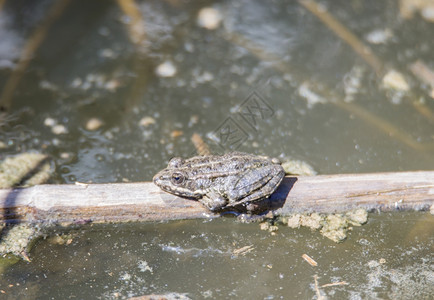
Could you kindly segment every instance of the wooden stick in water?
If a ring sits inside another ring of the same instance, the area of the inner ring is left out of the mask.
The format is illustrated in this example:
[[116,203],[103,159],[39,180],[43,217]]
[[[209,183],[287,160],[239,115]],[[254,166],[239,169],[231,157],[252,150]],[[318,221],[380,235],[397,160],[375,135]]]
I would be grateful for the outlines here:
[[[182,198],[163,192],[151,182],[135,183],[87,184],[65,185],[41,185],[28,188],[0,190],[1,219],[5,222],[71,222],[76,223],[97,222],[152,221],[217,217],[219,214],[212,214],[197,201]],[[311,212],[326,213],[344,211],[359,208],[382,211],[405,210],[427,210],[434,205],[434,171],[414,172],[328,175],[314,176],[286,177],[271,198],[271,208],[276,210],[277,215],[296,212]]]

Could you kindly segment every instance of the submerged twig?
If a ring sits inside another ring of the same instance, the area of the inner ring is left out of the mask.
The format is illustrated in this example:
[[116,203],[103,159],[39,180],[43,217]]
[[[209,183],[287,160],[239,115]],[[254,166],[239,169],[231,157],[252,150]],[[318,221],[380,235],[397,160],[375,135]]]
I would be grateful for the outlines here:
[[[356,115],[365,122],[379,128],[384,133],[395,138],[413,149],[422,150],[432,149],[434,145],[430,144],[427,145],[419,143],[415,140],[409,134],[371,112],[353,103],[347,103],[342,100],[335,101],[329,101],[338,107]],[[283,73],[290,73],[295,76],[300,73],[292,71],[291,73],[291,66],[286,62],[282,62],[276,55],[268,52],[251,41],[240,35],[235,33],[226,33],[224,36],[227,40],[246,49],[260,60],[272,62],[272,67],[277,70]],[[339,97],[323,86],[322,93],[326,95],[322,98],[329,99],[338,99]],[[307,82],[308,80],[304,78],[295,78],[299,82]]]
[[354,103],[347,103],[340,101],[334,103],[339,107],[348,111],[349,112],[354,114],[368,123],[378,128],[385,133],[395,138],[410,147],[417,150],[434,150],[434,143],[423,144],[418,142],[414,139],[406,132],[395,127],[394,125],[387,121],[368,111],[362,107]]
[[[417,59],[417,61],[409,65],[410,71],[420,80],[426,84],[430,86],[431,90],[430,93],[430,97],[434,99],[434,71],[427,66],[423,61]],[[415,101],[413,101],[413,106],[423,115],[431,120],[434,120],[434,116],[432,111],[423,103]]]
[[434,71],[429,68],[423,61],[419,60],[417,60],[417,61],[409,65],[409,68],[412,73],[418,78],[425,83],[429,85],[434,89]]
[[327,299],[326,297],[321,294],[321,290],[319,289],[318,278],[318,277],[316,273],[314,276],[314,285],[317,298],[317,300],[323,300]]
[[141,12],[135,0],[117,0],[118,5],[129,19],[126,23],[130,40],[137,50],[137,55],[134,60],[133,64],[133,68],[135,72],[135,77],[134,82],[131,86],[130,92],[125,104],[125,112],[131,111],[135,107],[147,84],[150,72],[148,65],[146,64],[147,60],[146,58],[147,49],[144,43],[147,37],[145,22]]
[[211,155],[211,152],[208,146],[203,140],[199,134],[195,133],[194,133],[191,138],[192,143],[193,143],[198,154],[199,155]]
[[0,0],[0,11],[1,11],[6,1],[7,0]]
[[303,253],[302,258],[312,266],[316,266],[314,267],[318,266],[318,263],[316,261],[306,254],[304,254]]
[[341,281],[339,282],[330,283],[326,284],[320,286],[323,287],[328,287],[335,286],[344,285],[348,285],[349,283],[345,281]]
[[299,3],[313,14],[319,19],[327,26],[340,38],[350,45],[355,52],[365,61],[373,68],[379,77],[383,74],[384,66],[380,59],[374,54],[370,48],[359,40],[356,35],[351,32],[341,23],[330,14],[328,12],[323,6],[311,0],[299,0]]
[[243,256],[250,252],[254,249],[254,246],[253,245],[250,245],[246,246],[233,250],[233,255],[243,255]]
[[[312,0],[299,0],[299,3],[319,19],[334,33],[345,42],[369,65],[373,68],[379,78],[382,78],[386,72],[384,63],[380,59],[379,57],[374,54],[370,47],[365,44],[355,35],[350,31],[340,22],[335,18],[320,4]],[[434,118],[433,112],[424,104],[416,101],[411,101],[414,108],[425,117],[431,120]]]
[[130,39],[134,44],[139,45],[146,39],[146,32],[145,23],[143,19],[139,8],[134,0],[117,0],[118,5],[119,5],[123,12],[127,15],[130,20],[127,24],[128,31]]
[[48,14],[40,25],[36,29],[31,37],[27,41],[21,53],[19,61],[5,85],[0,98],[0,110],[6,110],[10,109],[12,97],[28,65],[32,59],[34,54],[44,40],[48,31],[52,25],[61,15],[71,0],[62,0],[60,1],[55,1]]

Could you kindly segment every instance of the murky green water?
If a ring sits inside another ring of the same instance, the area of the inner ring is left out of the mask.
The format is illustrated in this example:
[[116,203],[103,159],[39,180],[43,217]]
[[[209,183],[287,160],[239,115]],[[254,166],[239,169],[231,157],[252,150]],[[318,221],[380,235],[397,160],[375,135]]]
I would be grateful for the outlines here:
[[[434,293],[433,260],[434,242],[432,238],[434,225],[433,217],[427,213],[390,213],[386,214],[371,214],[368,224],[355,228],[344,243],[337,244],[308,229],[291,229],[281,225],[276,235],[260,230],[258,224],[241,224],[230,218],[162,223],[109,226],[93,225],[69,232],[65,240],[67,244],[60,244],[52,239],[38,241],[31,254],[32,262],[20,262],[6,271],[0,281],[2,288],[10,299],[16,299],[19,294],[27,299],[64,299],[68,298],[87,299],[93,298],[112,299],[117,295],[121,298],[151,294],[184,293],[191,298],[224,298],[228,297],[262,299],[313,299],[316,294],[314,275],[318,278],[318,289],[322,295],[327,295],[335,299],[428,299]],[[302,257],[306,253],[318,263],[316,267],[309,265]],[[252,246],[251,252],[235,255],[236,250],[246,246]],[[326,284],[344,281],[344,285],[320,287]]]
[[[159,1],[141,1],[137,2],[146,30],[146,40],[137,45],[129,41],[129,20],[114,1],[72,1],[46,31],[46,37],[37,49],[11,99],[11,112],[3,117],[1,134],[4,142],[3,156],[34,149],[51,154],[57,165],[55,181],[60,183],[87,182],[103,182],[148,180],[174,155],[188,156],[196,151],[190,140],[193,133],[198,133],[216,153],[235,149],[285,158],[289,156],[308,161],[321,173],[367,172],[430,169],[434,167],[432,120],[415,110],[411,102],[423,103],[428,110],[434,110],[427,85],[416,80],[408,70],[408,64],[422,58],[428,66],[432,65],[432,24],[417,17],[405,22],[398,21],[396,1],[364,3],[326,3],[334,15],[374,50],[384,64],[402,72],[411,88],[408,92],[400,93],[382,88],[381,78],[346,44],[310,13],[293,1],[270,5],[260,2],[235,2],[208,4],[220,12],[223,19],[217,30],[208,30],[197,25],[197,13],[202,7],[194,3],[171,4]],[[1,43],[13,49],[19,49],[38,31],[37,26],[54,4],[47,0],[41,2],[7,1],[2,11],[2,29],[9,38]],[[345,100],[364,109],[374,118],[388,123],[407,139],[403,139],[360,115],[353,109],[347,110],[332,103]],[[0,80],[5,86],[19,57],[19,51],[5,52]],[[391,31],[392,36],[378,44],[368,43],[366,36],[381,29]],[[105,124],[95,130],[88,130],[86,124],[91,118],[97,118]],[[164,63],[171,65],[168,73],[156,73]],[[224,136],[225,130],[237,131],[236,135]],[[240,116],[250,108],[251,115]]]
[[[340,38],[296,1],[235,1],[219,2],[135,1],[144,31],[133,31],[134,12],[128,17],[116,1],[71,1],[61,8],[62,1],[41,0],[37,1],[6,1],[0,9],[0,104],[10,101],[10,108],[0,119],[0,157],[30,151],[46,153],[52,157],[55,167],[52,183],[147,181],[175,155],[188,156],[196,152],[190,137],[197,132],[215,153],[236,149],[247,152],[308,161],[320,174],[372,172],[434,169],[433,85],[417,78],[409,69],[418,60],[434,70],[433,40],[434,24],[424,17],[424,6],[412,16],[403,0],[400,8],[397,1],[321,1],[323,5],[377,55],[384,72],[380,74]],[[276,236],[258,229],[258,224],[238,224],[231,219],[114,226],[90,226],[73,233],[71,245],[55,245],[42,240],[31,252],[32,263],[22,262],[5,271],[1,288],[9,298],[41,299],[126,297],[154,293],[186,293],[194,298],[225,298],[229,296],[244,298],[316,298],[313,275],[318,275],[318,285],[345,280],[349,285],[320,288],[320,292],[334,298],[364,299],[369,298],[422,299],[433,293],[433,218],[426,214],[373,215],[368,225],[355,229],[346,243],[336,245],[309,231],[281,228]],[[21,49],[35,48],[8,100],[4,93],[19,64]],[[214,30],[198,25],[200,10],[209,6],[222,18]],[[393,68],[401,73],[409,89],[385,87],[383,77]],[[253,244],[253,250],[244,256],[232,256],[234,249]],[[319,267],[311,267],[300,256],[305,252],[318,262]],[[44,39],[35,47],[34,37],[43,32]],[[57,17],[51,17],[56,4]]]

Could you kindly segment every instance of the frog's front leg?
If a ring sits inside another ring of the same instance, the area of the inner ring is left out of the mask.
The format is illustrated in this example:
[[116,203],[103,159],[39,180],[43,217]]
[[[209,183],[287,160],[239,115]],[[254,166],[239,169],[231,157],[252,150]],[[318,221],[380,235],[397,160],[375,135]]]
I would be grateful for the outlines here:
[[225,207],[227,203],[227,199],[226,199],[218,193],[212,191],[210,192],[209,192],[200,199],[199,200],[202,204],[206,206],[209,210],[214,211],[212,212],[218,211]]

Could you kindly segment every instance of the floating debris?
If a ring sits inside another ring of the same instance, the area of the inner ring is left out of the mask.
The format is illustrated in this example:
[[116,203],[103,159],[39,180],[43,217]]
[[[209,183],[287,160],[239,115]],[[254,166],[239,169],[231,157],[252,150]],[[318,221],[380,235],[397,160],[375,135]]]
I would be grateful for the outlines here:
[[321,226],[322,217],[317,213],[312,213],[310,216],[302,215],[300,219],[300,222],[301,226],[310,227],[308,228],[315,229],[320,229],[322,225]]
[[56,234],[47,238],[47,242],[54,245],[69,245],[72,243],[73,239],[73,235],[71,234]]
[[139,125],[142,126],[146,127],[148,126],[156,123],[156,120],[154,118],[147,116],[145,117],[144,117],[139,121]]
[[308,262],[311,266],[316,266],[314,267],[318,266],[318,263],[309,256],[307,254],[303,254],[302,257],[304,260]]
[[[0,188],[22,187],[31,186],[44,183],[49,179],[53,171],[47,155],[36,153],[24,153],[16,156],[6,158],[0,165]],[[1,224],[0,254],[8,260],[1,263],[3,265],[13,263],[6,254],[9,253],[28,261],[30,260],[27,254],[35,238],[39,236],[40,232],[40,228],[32,224],[26,223],[6,225],[3,221]]]
[[44,121],[44,125],[51,128],[52,133],[56,134],[56,135],[69,133],[68,132],[67,128],[63,125],[62,124],[58,124],[58,121],[53,118],[47,117]]
[[46,80],[42,80],[39,84],[40,88],[43,89],[49,90],[51,91],[55,91],[55,92],[59,90],[57,86],[53,83]]
[[52,127],[56,125],[57,123],[57,121],[55,119],[48,117],[44,120],[44,125],[48,127]]
[[67,134],[68,132],[67,128],[63,125],[62,124],[58,124],[54,126],[51,129],[52,133],[58,135],[63,134]]
[[182,136],[184,134],[183,131],[179,130],[173,130],[170,135],[171,135],[172,138],[176,138]]
[[72,154],[67,152],[63,152],[59,154],[60,158],[66,160],[71,158]]
[[299,87],[298,92],[301,97],[306,99],[307,103],[307,107],[310,109],[314,107],[315,105],[319,103],[323,104],[327,103],[327,100],[316,93],[312,90],[309,83],[307,82],[303,82]]
[[431,6],[427,7],[425,7],[421,10],[421,14],[423,18],[427,21],[432,22],[434,22],[434,3],[431,3]]
[[345,281],[341,281],[339,282],[335,282],[322,285],[320,286],[323,287],[328,287],[335,286],[344,285],[348,285],[349,283]]
[[260,230],[268,231],[272,234],[270,235],[276,235],[279,228],[277,227],[279,226],[274,225],[272,220],[271,219],[267,219],[266,221],[259,224],[260,226]]
[[[191,298],[187,296],[189,294],[185,293],[168,293],[164,294],[159,294],[161,295],[156,294],[142,295],[143,296],[131,297],[127,299],[129,300],[190,300]],[[117,298],[121,296],[119,295],[113,295]]]
[[427,21],[434,22],[434,2],[431,0],[399,0],[400,8],[400,15],[405,19],[412,19],[416,12],[420,12],[421,16]]
[[108,91],[112,92],[116,92],[117,89],[122,86],[122,82],[120,80],[116,79],[112,79],[108,81],[107,81],[104,86]]
[[282,223],[286,224],[288,227],[293,228],[299,228],[301,225],[301,214],[294,214],[296,215],[291,215],[287,217],[281,218]]
[[362,209],[357,209],[346,213],[345,215],[347,218],[349,223],[354,226],[360,226],[366,223],[368,219],[368,213],[366,210]]
[[24,153],[16,156],[9,157],[0,163],[0,188],[7,188],[19,186],[23,187],[44,183],[51,177],[52,169],[47,155],[36,153]]
[[182,255],[189,255],[193,257],[197,257],[208,256],[219,254],[231,254],[231,253],[210,247],[206,248],[207,249],[195,248],[184,248],[180,246],[163,245],[159,245],[163,251],[177,253],[175,254]]
[[243,255],[243,256],[250,252],[254,249],[254,246],[252,245],[248,245],[250,246],[245,246],[234,250],[232,253],[234,255]]
[[393,90],[405,92],[409,91],[410,87],[403,75],[403,74],[395,70],[390,70],[383,78],[382,82],[384,87],[387,89],[391,89]]
[[2,234],[0,242],[0,255],[4,257],[7,253],[12,254],[25,260],[30,262],[30,260],[27,254],[30,250],[36,237],[40,236],[40,228],[32,224],[24,223],[19,224],[10,224],[9,226],[5,226],[2,230]]
[[198,16],[197,22],[199,26],[205,28],[209,30],[213,30],[217,29],[220,25],[222,20],[222,16],[219,10],[218,10],[214,8],[208,7],[200,10]]
[[365,36],[366,40],[371,43],[374,44],[386,44],[393,36],[393,35],[392,31],[388,28],[384,29],[377,29],[372,31]]
[[153,268],[149,266],[148,262],[143,260],[139,260],[138,263],[138,267],[140,271],[140,272],[144,272],[149,271],[151,273],[153,273]]
[[287,175],[293,175],[312,176],[317,174],[317,173],[313,168],[312,166],[305,162],[300,160],[289,160],[282,163],[282,166],[284,170]]
[[350,72],[345,75],[343,82],[344,82],[344,86],[345,96],[344,101],[348,103],[354,101],[356,96],[362,88],[362,80],[365,72],[364,68],[358,65],[355,65],[350,71]]
[[102,127],[104,123],[101,119],[97,118],[91,118],[86,122],[85,129],[90,131],[94,131],[97,130]]
[[156,71],[155,71],[157,76],[162,77],[172,77],[177,73],[177,69],[175,65],[170,61],[166,61],[161,64],[157,66]]
[[330,239],[335,242],[340,242],[347,238],[348,221],[344,216],[337,214],[331,214],[326,217],[321,230],[320,231],[322,235]]
[[342,242],[347,236],[347,232],[352,229],[349,225],[360,226],[366,223],[368,218],[368,214],[366,210],[362,209],[356,209],[345,214],[320,214],[316,213],[306,214],[296,214],[285,216],[281,216],[278,220],[282,223],[292,228],[307,227],[313,230],[319,230],[322,235],[336,242]]

